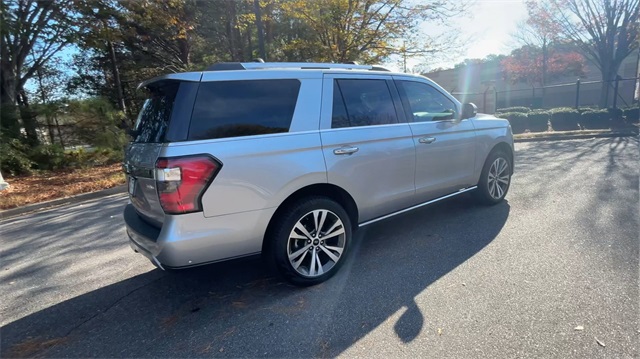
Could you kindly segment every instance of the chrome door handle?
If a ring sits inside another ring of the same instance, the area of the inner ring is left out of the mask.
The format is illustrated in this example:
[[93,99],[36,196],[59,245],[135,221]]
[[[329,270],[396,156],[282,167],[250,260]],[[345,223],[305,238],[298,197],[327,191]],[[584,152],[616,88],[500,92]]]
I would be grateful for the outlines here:
[[419,143],[426,144],[430,144],[436,141],[436,138],[434,137],[424,137],[419,139]]
[[332,152],[336,155],[350,155],[357,152],[360,149],[357,147],[343,147],[336,149]]

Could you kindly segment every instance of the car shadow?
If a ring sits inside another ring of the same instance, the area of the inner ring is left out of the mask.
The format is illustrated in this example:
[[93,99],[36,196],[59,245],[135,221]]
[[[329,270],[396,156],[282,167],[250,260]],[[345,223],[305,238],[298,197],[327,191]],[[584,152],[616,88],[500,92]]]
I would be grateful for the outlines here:
[[467,194],[425,208],[365,227],[356,232],[349,260],[338,274],[328,282],[309,288],[293,287],[265,270],[260,259],[252,258],[170,273],[155,270],[97,289],[26,316],[1,327],[1,357],[198,357],[202,356],[235,357],[324,357],[339,355],[385,322],[393,321],[393,331],[402,342],[409,343],[421,335],[427,321],[415,299],[434,283],[470,259],[493,241],[506,223],[510,210],[508,201],[489,207],[474,205]]

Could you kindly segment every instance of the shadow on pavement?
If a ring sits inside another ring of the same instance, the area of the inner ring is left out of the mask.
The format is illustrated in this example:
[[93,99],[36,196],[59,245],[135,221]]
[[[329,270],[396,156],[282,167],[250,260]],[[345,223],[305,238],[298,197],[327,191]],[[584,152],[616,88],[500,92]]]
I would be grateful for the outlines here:
[[231,357],[313,357],[338,355],[386,321],[394,320],[393,329],[401,341],[410,342],[418,336],[429,318],[424,318],[414,299],[433,283],[478,253],[499,234],[510,214],[508,201],[492,207],[478,207],[465,195],[367,227],[357,232],[349,263],[330,281],[311,288],[294,288],[266,272],[259,259],[249,259],[193,269],[175,274],[153,270],[62,302],[8,324],[1,328],[2,357],[191,357],[208,356]]

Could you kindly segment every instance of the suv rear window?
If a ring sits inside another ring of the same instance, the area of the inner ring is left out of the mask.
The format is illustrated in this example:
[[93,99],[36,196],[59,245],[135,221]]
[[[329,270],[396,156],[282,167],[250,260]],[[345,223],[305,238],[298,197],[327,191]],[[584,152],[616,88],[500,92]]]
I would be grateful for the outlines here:
[[188,138],[190,140],[211,139],[288,132],[294,113],[300,87],[300,81],[293,79],[279,79],[277,80],[252,80],[204,82],[200,84],[192,115]]
[[152,143],[163,142],[166,130],[169,123],[177,92],[180,85],[179,82],[163,82],[147,89],[150,96],[145,101],[139,114],[134,127],[135,134],[133,142]]

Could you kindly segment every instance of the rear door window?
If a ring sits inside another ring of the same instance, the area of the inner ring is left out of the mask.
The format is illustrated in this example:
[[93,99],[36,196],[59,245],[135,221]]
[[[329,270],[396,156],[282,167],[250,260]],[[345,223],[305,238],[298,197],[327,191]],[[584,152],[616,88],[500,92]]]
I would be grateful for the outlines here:
[[367,126],[389,124],[397,124],[398,120],[395,108],[389,88],[385,80],[371,79],[341,79],[335,80],[334,84],[332,128]]
[[212,139],[288,132],[291,124],[300,88],[300,81],[295,79],[279,79],[277,80],[253,80],[204,82],[200,84],[192,115],[188,138],[190,140]]

